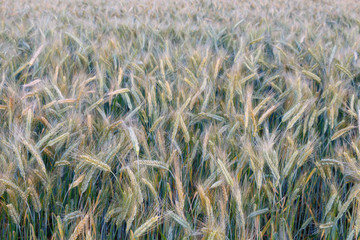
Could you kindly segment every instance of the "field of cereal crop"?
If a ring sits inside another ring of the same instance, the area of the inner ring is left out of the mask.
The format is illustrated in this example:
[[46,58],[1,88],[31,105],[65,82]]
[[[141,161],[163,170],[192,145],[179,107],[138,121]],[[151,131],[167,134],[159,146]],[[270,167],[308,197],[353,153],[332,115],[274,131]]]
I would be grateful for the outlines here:
[[281,0],[246,1],[242,0],[136,0],[132,1],[78,0],[0,0],[0,239],[157,239],[166,240],[189,239],[335,239],[358,239],[360,230],[360,5],[356,0],[305,0],[301,1]]

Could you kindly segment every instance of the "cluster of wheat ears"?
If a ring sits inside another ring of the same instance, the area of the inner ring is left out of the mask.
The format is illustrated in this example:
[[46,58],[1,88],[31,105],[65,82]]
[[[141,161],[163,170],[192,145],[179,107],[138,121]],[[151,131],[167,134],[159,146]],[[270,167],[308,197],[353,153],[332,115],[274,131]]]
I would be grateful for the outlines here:
[[51,1],[1,0],[0,5],[0,239],[9,239],[298,239],[358,239],[360,227],[360,9],[357,0],[340,1],[314,0],[295,1],[285,0],[238,1],[192,0],[81,1],[59,0]]

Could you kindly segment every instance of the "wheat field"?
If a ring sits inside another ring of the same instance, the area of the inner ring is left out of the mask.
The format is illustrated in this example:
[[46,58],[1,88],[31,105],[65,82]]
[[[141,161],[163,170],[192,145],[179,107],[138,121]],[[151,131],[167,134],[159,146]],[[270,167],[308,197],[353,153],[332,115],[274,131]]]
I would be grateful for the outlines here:
[[0,239],[157,239],[166,240],[189,239],[359,239],[360,224],[360,4],[355,0],[305,0],[301,1],[281,0],[237,1],[193,0],[137,0],[133,1],[77,0],[0,0]]

